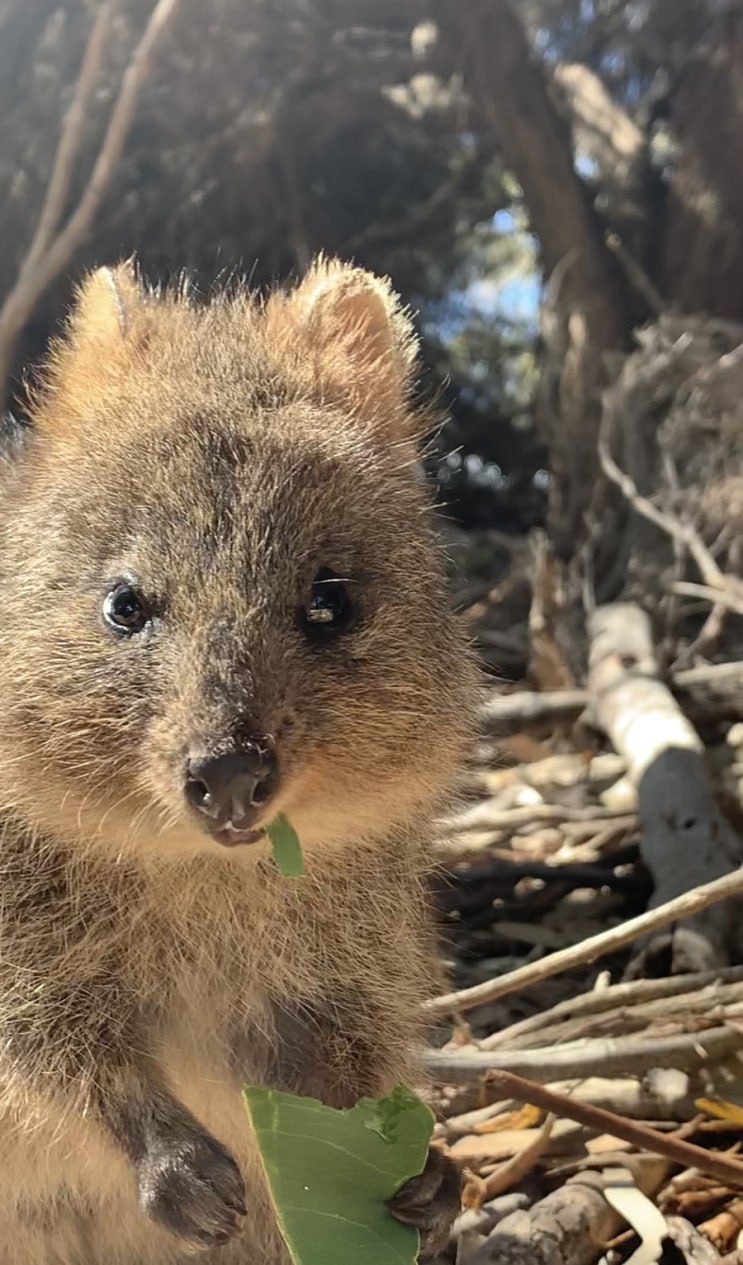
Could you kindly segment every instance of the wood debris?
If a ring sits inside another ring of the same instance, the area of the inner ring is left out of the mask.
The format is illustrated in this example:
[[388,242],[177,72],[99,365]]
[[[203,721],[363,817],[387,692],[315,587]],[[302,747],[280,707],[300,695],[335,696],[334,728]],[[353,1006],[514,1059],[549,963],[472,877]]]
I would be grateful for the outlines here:
[[[426,1059],[441,1140],[466,1168],[465,1207],[442,1265],[680,1265],[741,1265],[743,1240],[743,845],[743,662],[695,663],[669,677],[661,668],[648,619],[638,607],[625,602],[596,610],[590,621],[591,663],[584,688],[524,690],[486,698],[481,709],[481,733],[462,783],[459,807],[439,826],[439,868],[433,883],[453,991],[424,1003],[434,1026]],[[542,591],[536,616],[544,672],[563,671],[542,614],[551,605]],[[538,734],[525,759],[498,744],[499,734],[513,735]],[[717,690],[735,681],[738,692],[719,709]]]

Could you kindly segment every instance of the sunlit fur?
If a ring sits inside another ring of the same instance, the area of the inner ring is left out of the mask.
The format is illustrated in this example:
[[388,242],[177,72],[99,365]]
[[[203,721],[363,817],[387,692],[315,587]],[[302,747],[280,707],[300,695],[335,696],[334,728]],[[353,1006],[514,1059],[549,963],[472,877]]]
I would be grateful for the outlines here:
[[[144,290],[128,266],[93,274],[82,289],[65,339],[54,349],[34,406],[34,430],[4,478],[0,550],[0,812],[0,1265],[166,1265],[186,1258],[182,1244],[151,1224],[137,1208],[133,1170],[95,1115],[95,1093],[122,1092],[131,1067],[150,1066],[240,1162],[248,1187],[249,1213],[243,1238],[212,1254],[222,1265],[283,1265],[284,1259],[238,1095],[242,1080],[265,1082],[347,1103],[412,1074],[411,1051],[420,1034],[416,1003],[437,988],[421,886],[430,816],[446,791],[466,740],[474,686],[473,666],[449,611],[427,498],[414,474],[416,424],[407,399],[414,347],[410,324],[387,285],[359,271],[320,260],[301,287],[259,303],[239,291],[197,304],[181,289],[165,295]],[[226,752],[251,733],[272,737],[281,769],[279,792],[266,816],[286,812],[302,839],[307,876],[294,882],[276,875],[265,842],[228,851],[211,839],[188,808],[182,787],[188,751]],[[360,616],[352,631],[325,646],[308,643],[295,617],[323,565],[346,577]],[[336,1038],[320,1050],[309,1041],[303,1074],[285,1079],[275,1024],[275,1000],[325,1008],[335,1018]],[[133,576],[159,612],[151,629],[130,639],[116,636],[100,617],[107,586],[120,576]]]

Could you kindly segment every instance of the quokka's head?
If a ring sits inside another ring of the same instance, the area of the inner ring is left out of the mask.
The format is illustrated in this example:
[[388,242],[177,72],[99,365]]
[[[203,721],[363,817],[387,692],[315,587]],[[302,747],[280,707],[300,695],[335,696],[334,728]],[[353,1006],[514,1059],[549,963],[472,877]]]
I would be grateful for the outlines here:
[[415,348],[410,322],[386,284],[358,269],[320,260],[299,287],[260,303],[242,293],[194,304],[183,291],[166,294],[144,291],[129,265],[93,273],[81,289],[66,336],[54,349],[34,411],[32,435],[9,483],[2,541],[0,801],[44,828],[75,839],[106,840],[118,851],[144,847],[166,856],[226,846],[255,856],[266,852],[263,830],[279,812],[288,816],[306,847],[370,839],[410,822],[445,786],[461,752],[472,693],[472,666],[446,602],[441,562],[426,495],[415,472],[415,426],[408,396]]

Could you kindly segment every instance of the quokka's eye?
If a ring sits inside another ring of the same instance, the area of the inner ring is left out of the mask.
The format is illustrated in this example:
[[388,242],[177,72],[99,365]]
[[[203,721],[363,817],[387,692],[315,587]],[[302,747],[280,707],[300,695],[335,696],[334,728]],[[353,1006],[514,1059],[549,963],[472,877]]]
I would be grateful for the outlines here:
[[105,622],[118,633],[124,635],[132,635],[142,631],[152,619],[152,612],[142,593],[128,581],[120,580],[115,583],[104,599],[102,611]]
[[350,597],[346,581],[327,568],[322,568],[316,575],[309,600],[299,611],[299,622],[306,636],[315,641],[329,640],[349,630],[356,618],[356,609]]

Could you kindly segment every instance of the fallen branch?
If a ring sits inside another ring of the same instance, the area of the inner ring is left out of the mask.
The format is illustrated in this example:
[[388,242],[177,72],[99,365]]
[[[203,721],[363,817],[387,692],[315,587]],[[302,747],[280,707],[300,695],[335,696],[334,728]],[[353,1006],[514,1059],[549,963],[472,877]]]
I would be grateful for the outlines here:
[[605,1133],[622,1140],[637,1148],[666,1158],[685,1167],[695,1166],[698,1170],[734,1188],[743,1188],[743,1161],[734,1157],[712,1152],[669,1134],[662,1134],[640,1123],[627,1120],[607,1110],[574,1101],[569,1096],[558,1094],[509,1072],[492,1072],[488,1081],[505,1094],[521,1102],[531,1104],[557,1117],[570,1119],[600,1133]]
[[628,1007],[620,1007],[608,1012],[578,1020],[572,1018],[545,1027],[532,1034],[513,1039],[504,1047],[479,1044],[478,1048],[506,1048],[510,1051],[533,1049],[596,1037],[629,1036],[647,1031],[659,1031],[659,1025],[670,1026],[670,1030],[692,1031],[696,1027],[702,1028],[718,1024],[738,1023],[743,1021],[743,1001],[739,984],[734,984],[718,999],[713,995],[685,995]]
[[556,1118],[549,1113],[540,1128],[534,1131],[534,1137],[520,1152],[505,1161],[484,1179],[484,1192],[488,1200],[495,1198],[522,1182],[533,1169],[539,1159],[545,1152],[548,1146]]
[[743,895],[743,868],[687,893],[670,902],[542,959],[525,965],[507,974],[468,988],[449,993],[422,1003],[426,1012],[433,1016],[451,1015],[503,997],[541,982],[557,974],[594,961],[607,954],[615,952],[650,932],[667,926],[730,897]]
[[485,729],[500,732],[502,726],[515,723],[519,725],[554,719],[564,719],[578,716],[590,702],[588,691],[575,689],[555,691],[535,692],[521,692],[488,698],[480,707],[480,719]]
[[[521,1047],[521,1042],[546,1038],[570,1023],[611,1022],[611,1017],[630,1016],[635,1023],[662,1017],[670,1013],[685,1015],[705,1009],[712,1009],[740,997],[740,983],[743,979],[743,968],[733,966],[727,970],[696,975],[674,975],[669,979],[640,979],[596,992],[585,993],[569,1002],[562,1002],[545,1011],[493,1034],[477,1045],[482,1050]],[[663,989],[652,985],[672,984],[679,980],[706,979],[706,986],[693,988]],[[641,985],[636,991],[632,985]],[[554,1045],[554,1036],[549,1044]]]
[[[471,830],[514,831],[534,823],[556,825],[566,822],[594,822],[602,824],[628,815],[624,809],[607,809],[595,804],[584,808],[570,808],[565,806],[542,803],[498,810],[490,801],[482,801],[455,817],[447,819],[442,825],[447,832],[457,833]],[[559,876],[558,868],[555,875]]]
[[[445,866],[455,865],[465,858],[474,858],[477,854],[489,852],[503,844],[507,844],[507,858],[500,863],[508,867],[520,864],[515,859],[539,831],[558,829],[575,855],[583,840],[589,851],[587,870],[592,869],[595,877],[586,886],[595,885],[595,879],[601,878],[599,885],[619,887],[632,882],[604,868],[601,872],[591,863],[596,855],[631,833],[637,834],[638,816],[625,814],[601,820],[591,813],[585,818],[550,823],[548,819],[533,823],[538,829],[533,832],[523,826],[494,829],[473,827],[452,833],[450,827],[457,826],[457,822],[449,823],[449,829],[433,840],[437,856]],[[570,868],[568,863],[544,864],[539,874],[533,873],[536,863],[532,863],[528,874],[524,873],[523,877],[536,877],[552,883],[571,882],[583,861],[578,861]],[[502,876],[507,877],[505,868]]]
[[[609,1174],[605,1177],[599,1172],[586,1172],[575,1175],[528,1210],[518,1211],[504,1218],[479,1250],[470,1258],[469,1265],[593,1265],[600,1251],[600,1245],[607,1243],[625,1223],[604,1197],[603,1190],[611,1184]],[[647,1195],[654,1194],[663,1181],[668,1168],[662,1160],[645,1156],[636,1158],[643,1163],[625,1163],[631,1169],[637,1188]]]
[[[484,730],[502,736],[518,728],[543,721],[576,718],[590,705],[591,697],[587,690],[566,690],[543,692],[521,691],[487,698],[480,707],[480,721]],[[743,688],[743,661],[715,664],[707,664],[680,670],[672,675],[670,683],[674,692],[682,695],[695,689],[728,690],[738,684]]]
[[743,685],[743,661],[715,664],[707,664],[681,670],[672,674],[672,684],[675,689],[681,692],[689,691],[699,687],[723,688],[738,684]]
[[[743,842],[726,822],[716,804],[705,765],[703,744],[669,690],[659,678],[649,617],[638,607],[626,602],[597,608],[590,616],[589,688],[593,698],[595,718],[627,765],[628,777],[636,787],[641,825],[640,852],[655,881],[653,904],[661,904],[729,872],[743,860]],[[692,969],[726,965],[738,955],[741,925],[740,913],[732,903],[722,903],[695,915],[673,931],[670,946],[673,966],[690,956]],[[643,954],[654,952],[657,946],[650,943]]]
[[620,1007],[633,1007],[650,1002],[687,995],[709,989],[711,998],[715,998],[715,985],[743,983],[743,966],[677,976],[662,979],[636,980],[594,990],[558,1003],[548,1010],[534,1014],[480,1041],[479,1049],[497,1049],[530,1034],[550,1027],[564,1019],[574,1020],[591,1016],[597,1016]]
[[683,1033],[668,1037],[602,1038],[525,1051],[485,1051],[429,1050],[424,1053],[426,1071],[439,1083],[473,1081],[487,1073],[507,1072],[528,1077],[543,1084],[560,1079],[572,1079],[592,1075],[599,1067],[605,1077],[630,1073],[639,1074],[658,1068],[670,1068],[687,1071],[728,1056],[743,1048],[743,1030],[736,1027],[716,1027],[703,1032]]
[[[697,1078],[678,1069],[654,1068],[640,1078],[630,1077],[611,1078],[602,1076],[595,1076],[585,1079],[548,1083],[553,1092],[566,1094],[573,1100],[614,1111],[621,1116],[644,1121],[666,1121],[676,1123],[680,1120],[689,1120],[695,1115],[694,1090]],[[705,1076],[709,1074],[709,1069],[704,1069]]]
[[[605,1108],[632,1119],[676,1122],[691,1118],[695,1113],[694,1103],[695,1087],[690,1075],[675,1069],[656,1069],[641,1078],[624,1076],[611,1078],[598,1075],[544,1083],[554,1093],[568,1096],[573,1101]],[[450,1117],[443,1122],[442,1129],[448,1142],[469,1135],[488,1132],[494,1121],[517,1110],[519,1104],[513,1099],[498,1099],[487,1106]],[[488,1079],[488,1096],[494,1090]]]
[[[717,588],[710,585],[678,580],[672,583],[671,590],[676,595],[700,599],[712,603],[714,608],[723,608],[734,613],[743,614],[743,600],[736,592],[731,592],[724,588]],[[729,579],[737,579],[737,577],[725,577]]]
[[550,755],[527,763],[505,768],[497,767],[497,749],[490,754],[491,767],[479,771],[477,786],[493,795],[508,787],[528,785],[548,794],[556,788],[566,788],[585,783],[592,785],[609,786],[626,771],[625,762],[613,752],[600,753],[589,759],[586,754],[578,752],[566,752]]

